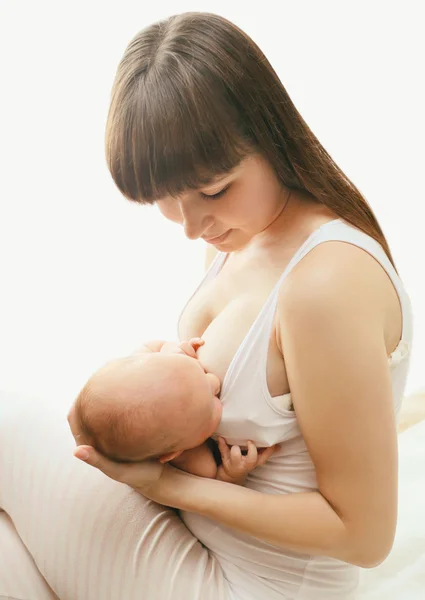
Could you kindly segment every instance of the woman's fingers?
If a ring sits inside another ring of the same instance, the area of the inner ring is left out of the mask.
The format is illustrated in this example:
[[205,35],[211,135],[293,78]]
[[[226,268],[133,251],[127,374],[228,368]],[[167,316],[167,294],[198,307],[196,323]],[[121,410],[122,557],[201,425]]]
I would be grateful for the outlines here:
[[78,447],[80,445],[85,445],[89,444],[89,440],[85,438],[84,434],[80,431],[80,422],[76,414],[75,407],[74,404],[69,411],[67,417],[68,422],[73,436]]
[[116,463],[110,460],[99,453],[91,446],[81,445],[76,448],[73,453],[75,457],[81,460],[103,472],[107,476],[117,481],[122,481],[123,474],[127,474],[127,479],[131,478],[131,470],[132,464],[126,464]]
[[163,471],[164,467],[159,461],[151,460],[135,463],[119,463],[112,461],[95,450],[92,446],[83,446],[78,446],[74,451],[74,456],[103,472],[108,477],[118,482],[124,483],[136,489],[144,490],[143,488],[152,484],[159,480]]

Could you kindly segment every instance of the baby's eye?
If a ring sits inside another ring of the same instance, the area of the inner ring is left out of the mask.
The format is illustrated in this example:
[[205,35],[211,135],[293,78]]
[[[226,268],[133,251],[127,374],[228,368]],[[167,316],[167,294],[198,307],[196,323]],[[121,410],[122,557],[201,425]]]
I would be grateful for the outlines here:
[[229,189],[230,185],[228,185],[218,192],[214,194],[206,194],[202,192],[200,192],[201,196],[206,199],[215,199],[220,197],[224,195],[227,191]]

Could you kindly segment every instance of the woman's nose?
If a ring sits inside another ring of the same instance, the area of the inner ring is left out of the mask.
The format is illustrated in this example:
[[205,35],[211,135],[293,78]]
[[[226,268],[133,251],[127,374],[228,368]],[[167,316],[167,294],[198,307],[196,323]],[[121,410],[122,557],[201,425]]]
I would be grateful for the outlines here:
[[183,225],[185,234],[186,237],[191,240],[195,240],[201,237],[203,230],[200,226],[192,221],[193,220],[184,219]]
[[210,227],[212,219],[199,204],[195,202],[185,204],[181,203],[181,211],[183,222],[184,231],[187,238],[193,240],[197,239],[202,236],[205,231]]

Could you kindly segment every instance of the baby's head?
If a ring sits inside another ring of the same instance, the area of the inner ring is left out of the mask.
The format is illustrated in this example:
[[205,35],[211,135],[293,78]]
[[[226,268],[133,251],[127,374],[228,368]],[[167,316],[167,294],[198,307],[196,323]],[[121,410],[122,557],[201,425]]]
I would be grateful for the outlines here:
[[183,451],[201,445],[216,429],[221,417],[221,403],[217,396],[220,386],[218,377],[205,372],[198,360],[182,354],[147,353],[137,354],[111,361],[99,370],[89,379],[75,402],[75,412],[85,438],[104,455],[115,460],[125,462],[140,461],[149,458],[160,458],[164,461],[174,458]]

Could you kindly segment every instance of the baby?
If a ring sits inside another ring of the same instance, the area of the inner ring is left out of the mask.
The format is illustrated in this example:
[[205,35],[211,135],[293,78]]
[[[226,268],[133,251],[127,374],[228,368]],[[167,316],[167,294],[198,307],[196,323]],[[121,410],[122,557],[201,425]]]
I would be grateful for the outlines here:
[[234,446],[230,449],[222,438],[218,439],[219,454],[216,461],[213,442],[209,439],[217,428],[221,418],[222,405],[219,399],[220,383],[216,376],[206,372],[197,358],[196,351],[204,342],[198,337],[187,342],[179,343],[160,341],[150,341],[132,355],[113,360],[97,371],[88,381],[80,393],[75,403],[75,412],[80,424],[81,430],[92,445],[107,457],[120,462],[137,462],[154,458],[166,462],[195,475],[241,484],[249,472],[267,461],[276,448],[266,448],[259,451],[252,442],[247,441],[247,450],[244,454],[239,446]]

